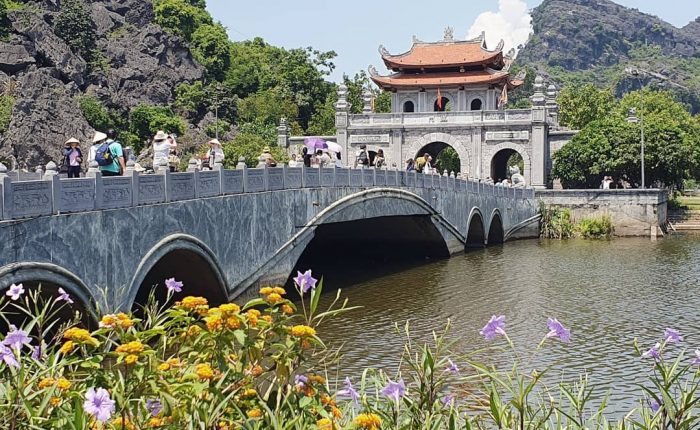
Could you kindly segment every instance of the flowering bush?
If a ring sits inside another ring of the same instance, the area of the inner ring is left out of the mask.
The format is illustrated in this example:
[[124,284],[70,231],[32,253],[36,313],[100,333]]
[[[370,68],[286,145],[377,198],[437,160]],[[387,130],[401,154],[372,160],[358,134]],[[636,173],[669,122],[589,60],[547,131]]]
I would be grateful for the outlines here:
[[[214,429],[320,429],[324,430],[439,429],[623,429],[689,429],[698,427],[696,408],[700,351],[691,362],[682,354],[667,362],[672,347],[684,341],[680,333],[667,328],[663,341],[639,355],[650,362],[650,383],[637,411],[618,423],[611,423],[603,416],[603,407],[590,407],[591,392],[584,380],[574,385],[560,385],[554,392],[540,382],[544,371],[519,371],[530,362],[522,362],[507,334],[505,316],[494,316],[479,333],[487,340],[511,347],[514,364],[504,370],[449,353],[448,327],[428,344],[418,345],[411,339],[408,325],[402,363],[394,376],[369,368],[354,382],[348,376],[338,388],[319,371],[328,351],[317,334],[324,320],[350,309],[338,293],[327,311],[318,311],[322,286],[308,271],[295,277],[295,285],[302,299],[298,305],[285,298],[286,290],[273,286],[261,288],[260,297],[240,307],[232,302],[213,308],[204,297],[188,296],[172,304],[172,295],[188,288],[174,279],[165,280],[169,300],[164,304],[148,302],[141,319],[127,313],[103,314],[94,332],[79,326],[79,316],[58,326],[57,316],[73,299],[62,289],[55,298],[43,299],[39,291],[14,284],[0,302],[1,315],[21,314],[27,317],[21,328],[11,326],[0,345],[0,429]],[[558,321],[551,318],[537,352],[553,341],[570,342],[571,332]]]

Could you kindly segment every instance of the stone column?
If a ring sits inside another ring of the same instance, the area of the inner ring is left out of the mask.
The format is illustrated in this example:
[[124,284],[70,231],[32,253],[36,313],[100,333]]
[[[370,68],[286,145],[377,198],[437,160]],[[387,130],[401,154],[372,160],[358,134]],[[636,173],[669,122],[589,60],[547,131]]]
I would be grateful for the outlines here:
[[100,171],[98,163],[94,160],[93,160],[89,163],[89,167],[88,170],[86,174],[86,177],[95,177],[97,173],[101,172]]
[[369,114],[373,113],[372,103],[373,99],[373,95],[371,91],[369,89],[365,89],[362,96],[363,98],[363,114]]
[[416,112],[425,112],[432,111],[432,106],[431,109],[427,109],[427,93],[424,89],[418,93],[418,105],[416,108]]
[[456,111],[466,111],[467,109],[467,96],[464,87],[460,87],[457,94],[457,103],[456,107],[457,107]]
[[535,81],[534,87],[535,91],[531,98],[532,104],[532,122],[531,145],[532,149],[531,160],[531,178],[526,178],[534,189],[545,189],[547,186],[547,179],[548,175],[547,166],[547,158],[549,154],[546,117],[546,99],[544,91],[543,77],[538,76]]
[[482,146],[482,130],[480,126],[472,128],[471,135],[472,152],[471,154],[472,158],[471,163],[471,171],[468,171],[467,167],[468,167],[466,160],[462,163],[461,170],[478,179],[484,179],[490,175],[490,166],[483,167],[484,163],[488,162],[483,161]]
[[236,168],[238,170],[246,168],[245,157],[241,156],[240,156],[237,163]]
[[199,170],[198,167],[197,160],[191,157],[188,163],[188,166],[186,170],[188,172],[195,172]]
[[348,163],[350,151],[348,137],[349,113],[351,106],[347,99],[348,91],[348,87],[342,83],[337,90],[338,99],[335,105],[336,114],[335,118],[336,132],[336,142],[342,147],[341,155],[345,163]]
[[160,160],[158,165],[153,165],[154,169],[157,174],[164,174],[169,171],[169,168],[167,160],[163,159],[161,160]]
[[280,118],[280,123],[277,129],[277,142],[279,147],[282,148],[289,149],[289,129],[286,118]]
[[546,102],[547,116],[551,121],[552,125],[558,126],[558,119],[559,107],[557,101],[558,92],[556,86],[551,83],[547,89],[546,96]]

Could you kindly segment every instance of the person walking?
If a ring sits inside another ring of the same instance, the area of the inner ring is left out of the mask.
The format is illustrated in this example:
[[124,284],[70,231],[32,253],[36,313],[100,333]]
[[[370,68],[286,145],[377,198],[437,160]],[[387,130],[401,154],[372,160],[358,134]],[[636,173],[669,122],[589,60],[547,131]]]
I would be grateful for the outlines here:
[[374,160],[374,164],[376,169],[381,169],[385,167],[386,165],[386,161],[383,149],[378,149],[377,153]]
[[95,160],[99,166],[102,175],[106,177],[111,176],[122,176],[126,168],[122,145],[118,141],[108,138],[107,134],[100,132],[96,132],[93,138],[93,143],[98,144],[95,154]]
[[406,171],[408,172],[415,171],[416,169],[415,164],[416,164],[414,160],[411,158],[409,158],[406,162]]
[[354,168],[365,168],[370,166],[370,158],[365,144],[361,144],[359,150],[356,155],[355,164]]
[[63,165],[67,167],[68,178],[80,178],[81,164],[83,160],[83,156],[79,146],[79,141],[75,138],[70,138],[65,142],[63,154],[64,158]]
[[214,169],[215,164],[219,163],[223,163],[225,156],[224,152],[218,139],[212,139],[208,142],[209,148],[205,156],[208,162],[210,171]]

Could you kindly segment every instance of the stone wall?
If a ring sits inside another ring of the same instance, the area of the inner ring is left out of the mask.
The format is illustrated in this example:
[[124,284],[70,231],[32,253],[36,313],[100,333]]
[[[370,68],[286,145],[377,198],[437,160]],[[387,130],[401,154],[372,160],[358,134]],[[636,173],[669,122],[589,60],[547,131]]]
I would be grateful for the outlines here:
[[548,206],[571,209],[576,220],[586,217],[597,216],[607,214],[611,216],[614,224],[616,236],[656,236],[663,235],[666,229],[667,217],[667,203],[668,197],[666,191],[653,189],[645,190],[632,189],[634,190],[540,190],[536,191],[536,199]]

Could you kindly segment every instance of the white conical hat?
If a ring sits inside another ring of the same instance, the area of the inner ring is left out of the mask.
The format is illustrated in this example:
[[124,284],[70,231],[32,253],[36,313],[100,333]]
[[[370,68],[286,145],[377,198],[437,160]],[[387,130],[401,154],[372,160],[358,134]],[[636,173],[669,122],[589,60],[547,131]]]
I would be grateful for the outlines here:
[[93,139],[93,143],[95,143],[103,141],[103,140],[107,139],[107,135],[104,133],[97,131],[96,131],[94,136]]

